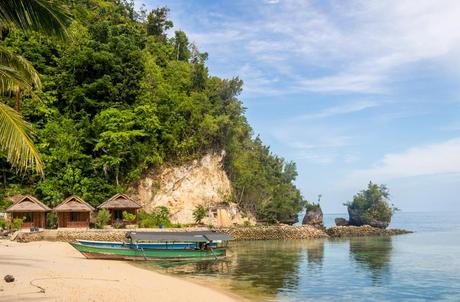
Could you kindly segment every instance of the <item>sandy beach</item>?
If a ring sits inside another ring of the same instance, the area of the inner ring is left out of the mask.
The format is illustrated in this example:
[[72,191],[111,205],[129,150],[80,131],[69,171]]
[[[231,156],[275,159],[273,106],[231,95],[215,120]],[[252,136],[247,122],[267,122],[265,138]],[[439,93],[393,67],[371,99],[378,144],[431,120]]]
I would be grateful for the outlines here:
[[[230,302],[239,300],[214,289],[169,276],[141,269],[122,261],[96,260],[90,260],[85,258],[68,244],[63,242],[51,242],[43,241],[27,243],[19,243],[0,239],[0,301],[147,301],[198,301],[202,302],[209,301]],[[7,283],[2,279],[7,273],[14,276],[16,281],[12,283]]]

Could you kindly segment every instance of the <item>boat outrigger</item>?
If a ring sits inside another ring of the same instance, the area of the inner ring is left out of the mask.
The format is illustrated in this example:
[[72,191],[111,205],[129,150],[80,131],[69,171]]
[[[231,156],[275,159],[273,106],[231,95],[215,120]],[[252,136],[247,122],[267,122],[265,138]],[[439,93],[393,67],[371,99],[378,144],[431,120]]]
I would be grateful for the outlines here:
[[[170,259],[205,258],[216,258],[226,256],[226,248],[222,244],[232,239],[227,234],[210,231],[205,232],[127,232],[126,237],[129,241],[123,246],[107,246],[95,244],[91,245],[80,242],[69,243],[75,248],[83,254],[86,258],[93,259],[143,260]],[[161,248],[145,245],[147,242],[154,242],[157,244],[162,244]],[[174,243],[179,243],[181,245],[186,244],[182,249]]]

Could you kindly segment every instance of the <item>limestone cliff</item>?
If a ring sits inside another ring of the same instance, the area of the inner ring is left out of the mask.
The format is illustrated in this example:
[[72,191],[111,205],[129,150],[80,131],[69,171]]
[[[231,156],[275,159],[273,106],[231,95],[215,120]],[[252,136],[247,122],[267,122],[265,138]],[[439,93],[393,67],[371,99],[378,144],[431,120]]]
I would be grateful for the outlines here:
[[198,205],[202,205],[207,209],[208,214],[203,223],[219,226],[226,226],[243,223],[243,219],[237,209],[236,205],[228,203],[226,199],[231,193],[231,185],[226,173],[222,165],[222,161],[224,156],[224,152],[218,153],[207,154],[199,160],[195,160],[184,165],[165,167],[157,171],[146,175],[139,180],[133,187],[130,192],[133,197],[140,201],[145,211],[149,212],[154,208],[158,206],[166,206],[170,211],[170,218],[173,223],[181,223],[185,224],[194,223],[193,212]]

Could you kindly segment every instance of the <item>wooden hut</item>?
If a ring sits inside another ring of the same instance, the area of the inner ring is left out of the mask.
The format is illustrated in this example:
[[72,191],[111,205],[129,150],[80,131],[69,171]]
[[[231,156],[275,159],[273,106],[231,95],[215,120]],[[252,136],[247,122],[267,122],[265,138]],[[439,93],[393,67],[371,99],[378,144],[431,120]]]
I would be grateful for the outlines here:
[[95,209],[81,198],[77,196],[70,196],[57,206],[53,209],[57,213],[58,219],[58,228],[88,228],[90,221],[90,215]]
[[44,228],[46,223],[46,213],[52,210],[51,209],[34,197],[29,195],[26,195],[21,198],[15,203],[5,211],[10,214],[12,219],[19,218],[24,219],[22,228],[30,228],[35,227]]
[[123,217],[122,215],[123,211],[136,215],[138,209],[142,207],[135,201],[124,194],[116,194],[109,199],[103,203],[97,208],[102,209],[106,209],[111,212],[112,216],[111,224],[117,221],[122,221]]

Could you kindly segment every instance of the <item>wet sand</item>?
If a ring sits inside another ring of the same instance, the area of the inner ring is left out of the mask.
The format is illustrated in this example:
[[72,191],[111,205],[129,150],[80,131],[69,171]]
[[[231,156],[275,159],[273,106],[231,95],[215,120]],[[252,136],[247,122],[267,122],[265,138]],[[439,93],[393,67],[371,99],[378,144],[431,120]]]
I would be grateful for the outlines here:
[[[239,301],[236,297],[232,297],[224,293],[208,287],[177,278],[142,269],[121,261],[100,260],[86,259],[68,243],[43,241],[27,243],[18,243],[0,239],[0,301],[135,301],[197,301],[204,302],[209,301],[230,302]],[[8,274],[13,275],[16,280],[12,283],[6,283],[2,278]]]

